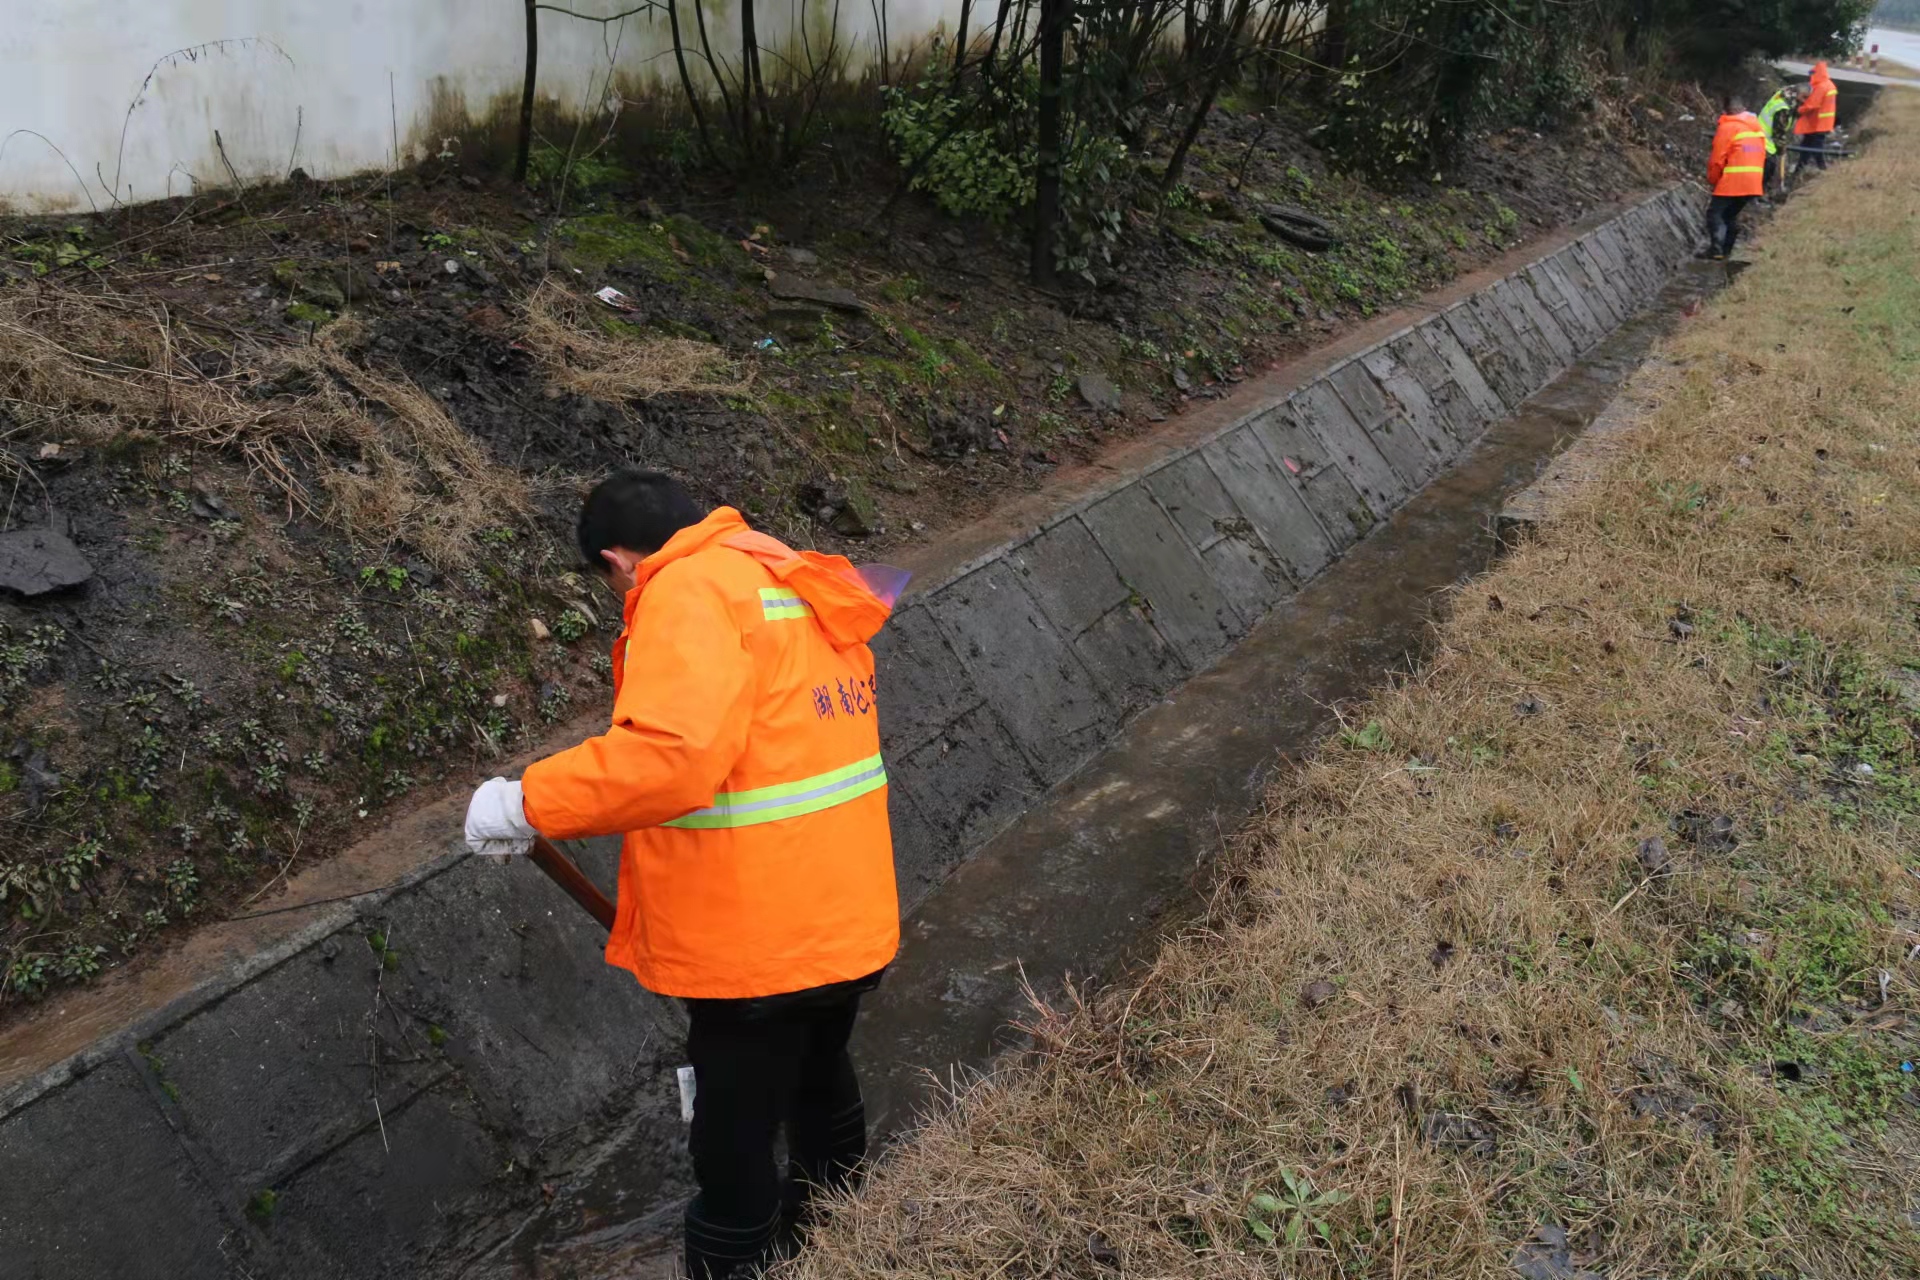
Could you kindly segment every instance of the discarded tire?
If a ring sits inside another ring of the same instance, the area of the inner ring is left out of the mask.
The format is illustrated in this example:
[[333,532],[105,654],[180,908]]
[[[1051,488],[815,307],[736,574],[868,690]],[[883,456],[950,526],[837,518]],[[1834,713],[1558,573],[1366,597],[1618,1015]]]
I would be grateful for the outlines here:
[[1328,222],[1298,207],[1286,205],[1268,205],[1260,213],[1260,222],[1270,233],[1296,246],[1309,251],[1321,251],[1333,247],[1339,240],[1338,234]]

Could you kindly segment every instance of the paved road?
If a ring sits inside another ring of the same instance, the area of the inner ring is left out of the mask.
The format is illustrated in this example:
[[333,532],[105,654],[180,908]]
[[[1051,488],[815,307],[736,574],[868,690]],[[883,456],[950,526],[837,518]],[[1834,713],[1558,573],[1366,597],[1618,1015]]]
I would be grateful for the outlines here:
[[[1920,79],[1882,75],[1840,66],[1830,67],[1831,74],[1836,81],[1887,86],[1903,86],[1920,88]],[[1775,65],[1791,75],[1805,75],[1811,71],[1811,64],[1803,61],[1782,60]]]

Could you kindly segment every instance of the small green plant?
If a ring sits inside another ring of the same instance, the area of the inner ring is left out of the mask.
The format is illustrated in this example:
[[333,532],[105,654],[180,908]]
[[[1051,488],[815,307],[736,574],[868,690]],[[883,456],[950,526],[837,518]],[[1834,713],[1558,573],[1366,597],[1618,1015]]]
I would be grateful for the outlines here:
[[1346,729],[1342,731],[1341,738],[1343,744],[1351,748],[1372,752],[1381,750],[1386,747],[1388,740],[1384,725],[1379,720],[1372,720],[1359,729]]
[[370,565],[362,568],[359,577],[360,584],[364,588],[383,587],[390,592],[400,592],[409,580],[409,572],[405,567],[389,565]]
[[255,1221],[263,1224],[271,1220],[277,1210],[280,1194],[270,1188],[255,1191],[249,1198],[247,1205],[247,1215]]
[[1327,1212],[1350,1199],[1350,1193],[1337,1190],[1317,1192],[1306,1172],[1295,1173],[1283,1168],[1280,1173],[1285,1189],[1284,1195],[1256,1194],[1249,1202],[1247,1221],[1249,1231],[1263,1243],[1271,1244],[1283,1240],[1289,1248],[1296,1247],[1314,1234],[1331,1243],[1333,1236]]
[[553,630],[555,636],[564,643],[571,644],[583,638],[591,628],[587,618],[577,610],[568,609],[555,622]]
[[432,231],[423,235],[421,240],[423,247],[435,251],[447,251],[456,247],[456,242],[453,236],[447,233],[438,231]]
[[169,864],[165,873],[166,886],[170,897],[177,902],[183,912],[191,911],[196,900],[199,883],[197,868],[192,858],[182,857]]
[[104,851],[104,845],[97,839],[82,838],[74,843],[60,858],[58,865],[58,875],[67,882],[69,890],[78,891],[87,875],[97,866],[101,855]]

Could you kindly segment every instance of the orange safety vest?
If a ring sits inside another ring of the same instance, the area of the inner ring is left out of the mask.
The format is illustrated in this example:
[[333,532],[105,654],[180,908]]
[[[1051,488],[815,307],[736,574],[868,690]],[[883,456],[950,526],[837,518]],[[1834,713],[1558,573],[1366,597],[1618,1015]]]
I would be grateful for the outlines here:
[[542,834],[558,840],[624,832],[615,922],[605,956],[659,994],[696,998],[746,998],[780,994],[868,976],[891,962],[899,943],[899,915],[877,715],[874,658],[867,644],[890,612],[844,558],[794,550],[750,529],[737,511],[723,506],[640,563],[613,654],[614,710],[609,732],[530,766],[522,776],[525,818]]
[[1811,75],[1808,95],[1798,109],[1795,124],[1795,136],[1830,133],[1836,127],[1838,93],[1837,86],[1831,78],[1827,63],[1823,61],[1815,64]]
[[1708,169],[1708,181],[1715,196],[1758,196],[1763,194],[1767,147],[1767,135],[1752,112],[1720,116]]

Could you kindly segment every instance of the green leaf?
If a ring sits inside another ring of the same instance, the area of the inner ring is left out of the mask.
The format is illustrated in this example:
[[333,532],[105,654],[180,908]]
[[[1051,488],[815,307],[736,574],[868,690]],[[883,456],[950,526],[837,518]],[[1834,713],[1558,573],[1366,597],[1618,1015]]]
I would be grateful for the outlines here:
[[1279,1200],[1269,1194],[1261,1194],[1253,1197],[1250,1203],[1251,1209],[1259,1213],[1271,1215],[1280,1213],[1284,1207]]
[[1339,1190],[1332,1190],[1321,1194],[1312,1203],[1317,1207],[1333,1207],[1345,1202],[1352,1198],[1351,1193]]
[[1286,1241],[1291,1246],[1298,1244],[1305,1226],[1305,1220],[1303,1216],[1296,1214],[1289,1220],[1286,1231]]
[[1265,1243],[1272,1244],[1276,1239],[1276,1234],[1272,1227],[1265,1222],[1257,1218],[1249,1218],[1248,1226],[1252,1234]]
[[1578,1094],[1584,1094],[1584,1084],[1577,1070],[1570,1066],[1567,1070],[1569,1081],[1574,1091]]

